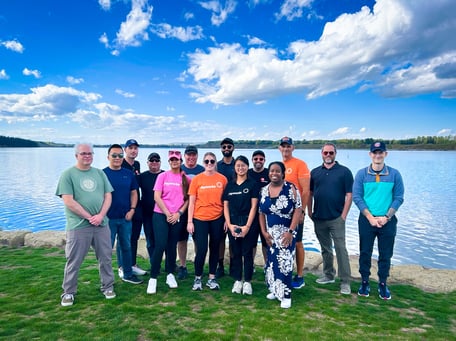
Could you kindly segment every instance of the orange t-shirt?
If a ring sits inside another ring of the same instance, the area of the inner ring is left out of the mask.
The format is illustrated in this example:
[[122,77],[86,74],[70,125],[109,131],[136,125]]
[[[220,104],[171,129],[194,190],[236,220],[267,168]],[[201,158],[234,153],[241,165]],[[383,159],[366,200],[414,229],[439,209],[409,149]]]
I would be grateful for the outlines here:
[[286,169],[285,176],[285,180],[294,184],[299,189],[299,193],[302,194],[303,189],[299,183],[298,179],[310,179],[310,173],[309,169],[307,165],[304,161],[294,157],[293,157],[287,161],[283,161]]
[[220,217],[223,213],[223,209],[222,194],[227,184],[227,180],[225,176],[217,172],[212,175],[206,175],[203,173],[196,175],[191,181],[188,193],[191,196],[195,196],[195,205],[193,217],[199,220],[206,221],[214,220]]

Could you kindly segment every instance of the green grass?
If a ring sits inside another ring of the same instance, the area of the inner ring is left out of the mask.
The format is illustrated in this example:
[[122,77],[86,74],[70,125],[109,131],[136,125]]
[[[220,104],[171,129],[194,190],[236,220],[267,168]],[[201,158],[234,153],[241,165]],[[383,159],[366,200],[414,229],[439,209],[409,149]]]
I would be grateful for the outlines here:
[[[257,268],[252,285],[255,294],[248,297],[231,293],[232,279],[226,276],[220,280],[221,291],[211,291],[206,288],[201,292],[191,292],[192,278],[180,281],[177,290],[166,287],[164,274],[159,275],[157,295],[146,295],[147,276],[143,285],[134,285],[122,282],[116,277],[115,290],[118,296],[112,300],[106,300],[99,290],[99,277],[94,253],[90,252],[80,271],[78,292],[73,307],[60,307],[61,285],[65,260],[63,251],[58,249],[35,249],[29,248],[13,249],[0,247],[0,339],[13,340],[256,340],[456,340],[456,292],[445,294],[430,294],[410,286],[391,285],[393,300],[381,301],[376,294],[376,283],[371,283],[373,294],[368,298],[359,298],[355,293],[350,296],[340,296],[338,283],[320,286],[315,283],[316,276],[309,274],[305,275],[307,284],[303,289],[293,291],[292,308],[287,310],[281,309],[278,301],[270,301],[265,298],[267,292],[261,269]],[[140,259],[140,266],[147,268],[148,261]],[[352,283],[352,290],[356,292],[358,283]]]

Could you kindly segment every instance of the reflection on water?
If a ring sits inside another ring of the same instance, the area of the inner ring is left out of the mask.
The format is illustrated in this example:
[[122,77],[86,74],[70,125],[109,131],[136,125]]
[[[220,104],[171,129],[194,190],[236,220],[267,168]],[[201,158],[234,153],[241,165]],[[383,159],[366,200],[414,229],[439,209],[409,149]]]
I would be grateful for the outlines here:
[[[456,243],[456,235],[453,231],[453,226],[456,221],[456,211],[454,203],[456,199],[456,180],[454,176],[456,165],[456,152],[431,152],[419,151],[407,152],[391,151],[386,160],[387,164],[399,169],[404,179],[405,187],[405,200],[397,215],[399,219],[393,264],[420,264],[426,267],[456,269],[456,261],[453,250]],[[72,148],[36,148],[32,149],[12,148],[0,148],[0,157],[2,164],[0,174],[0,189],[2,196],[0,207],[0,229],[7,230],[27,229],[32,231],[49,230],[64,230],[65,221],[62,201],[54,195],[57,182],[62,171],[75,163]],[[354,174],[370,162],[367,151],[351,150],[339,150],[337,158],[340,163],[350,168]],[[347,247],[350,254],[359,254],[357,222],[359,212],[354,204],[347,219]],[[314,233],[312,222],[306,217],[304,236],[304,245],[307,250],[319,250],[319,245]],[[319,150],[296,150],[295,155],[307,162],[310,168],[314,168],[321,163]],[[138,159],[141,163],[143,172],[146,166],[146,157],[150,152],[155,151],[160,153],[162,160],[166,160],[167,150],[141,148]],[[101,168],[107,166],[106,149],[95,149],[94,166]],[[281,159],[279,152],[275,150],[265,150],[267,162]],[[250,160],[253,150],[236,150],[235,155],[245,154]],[[209,150],[200,150],[200,161],[204,152]],[[167,170],[167,163],[162,161],[162,166]],[[210,150],[219,155],[220,150]]]

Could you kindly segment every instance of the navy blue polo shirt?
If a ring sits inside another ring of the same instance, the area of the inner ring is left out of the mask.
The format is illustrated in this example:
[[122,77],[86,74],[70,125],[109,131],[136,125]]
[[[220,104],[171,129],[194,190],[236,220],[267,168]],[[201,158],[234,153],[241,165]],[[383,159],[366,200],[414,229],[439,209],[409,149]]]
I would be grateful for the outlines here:
[[312,218],[319,220],[330,220],[338,218],[342,213],[345,202],[345,197],[347,193],[352,193],[353,181],[353,176],[350,170],[346,167],[341,165],[336,161],[334,166],[328,169],[322,165],[316,168],[311,171],[310,186],[310,190],[313,194],[314,203],[313,208]]

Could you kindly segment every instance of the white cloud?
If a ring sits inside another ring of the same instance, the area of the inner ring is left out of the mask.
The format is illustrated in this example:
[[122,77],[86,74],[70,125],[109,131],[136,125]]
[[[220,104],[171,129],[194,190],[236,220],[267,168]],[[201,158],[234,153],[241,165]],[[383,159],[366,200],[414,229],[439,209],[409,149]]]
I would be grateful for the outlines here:
[[80,107],[85,106],[98,100],[101,96],[97,94],[80,91],[70,87],[60,87],[50,84],[40,87],[32,88],[30,94],[0,94],[0,118],[9,121],[42,120],[64,115],[74,112]]
[[1,69],[0,72],[0,79],[4,79],[5,80],[9,79],[9,75],[7,74],[5,69]]
[[349,127],[343,127],[336,129],[336,130],[329,133],[328,136],[343,136],[347,134],[348,134],[349,130],[350,130]]
[[363,128],[360,128],[359,132],[361,133],[365,133],[367,130],[367,128],[365,127],[361,127]]
[[111,1],[109,0],[98,0],[99,5],[103,8],[102,9],[106,11],[110,10],[111,6]]
[[39,78],[41,78],[41,72],[38,70],[31,70],[27,68],[24,68],[22,72],[24,76],[33,76],[38,79]]
[[184,18],[187,22],[188,21],[192,19],[194,19],[194,17],[195,17],[193,13],[189,12],[187,12],[184,14]]
[[447,38],[456,34],[456,21],[453,16],[456,11],[456,1],[446,0],[431,3],[425,0],[377,0],[373,11],[364,6],[358,13],[340,15],[335,21],[326,23],[319,41],[297,41],[290,43],[287,54],[272,48],[244,48],[239,44],[224,44],[211,48],[207,52],[198,50],[189,55],[189,66],[182,76],[192,77],[194,82],[190,85],[195,91],[191,94],[198,103],[210,102],[220,105],[231,105],[249,101],[259,102],[288,93],[304,93],[308,99],[315,98],[356,86],[362,91],[371,89],[386,97],[400,97],[439,92],[443,97],[456,98],[456,40]]
[[286,20],[291,21],[297,18],[299,18],[303,16],[303,9],[306,8],[310,8],[310,6],[313,1],[314,0],[284,0],[286,1],[282,4],[280,9],[280,13],[276,13],[275,17],[279,20],[282,18],[286,18]]
[[149,40],[147,30],[150,24],[152,15],[153,7],[148,5],[147,0],[132,0],[132,8],[127,17],[125,22],[122,22],[119,30],[116,35],[115,45],[117,50],[123,48],[130,46],[139,46],[143,43],[141,42]]
[[151,29],[152,32],[161,38],[165,39],[168,38],[175,38],[181,41],[185,42],[193,40],[198,40],[204,38],[203,30],[201,26],[187,27],[186,28],[182,27],[174,27],[168,24],[164,23],[165,24],[161,24],[153,25]]
[[80,84],[84,82],[84,79],[82,78],[76,78],[72,76],[67,76],[66,79],[67,82],[72,85]]
[[100,42],[106,47],[104,48],[108,48],[110,47],[109,40],[106,33],[103,33],[99,38],[99,42]]
[[11,50],[15,52],[22,53],[24,50],[24,48],[22,44],[16,40],[11,40],[9,41],[4,41],[0,42],[0,45],[3,45],[6,49]]
[[115,92],[120,95],[126,98],[134,98],[135,96],[135,94],[124,91],[120,89],[116,89]]
[[436,135],[444,136],[448,136],[452,134],[452,130],[447,128],[446,129],[442,129],[436,133],[438,134]]
[[248,45],[251,46],[253,45],[262,46],[266,45],[266,42],[261,39],[257,37],[253,37],[249,36],[248,39]]
[[224,6],[220,0],[214,0],[210,1],[204,1],[198,2],[203,8],[212,12],[211,19],[211,23],[215,26],[219,26],[225,22],[230,14],[234,12],[237,6],[237,2],[233,0],[225,0]]

